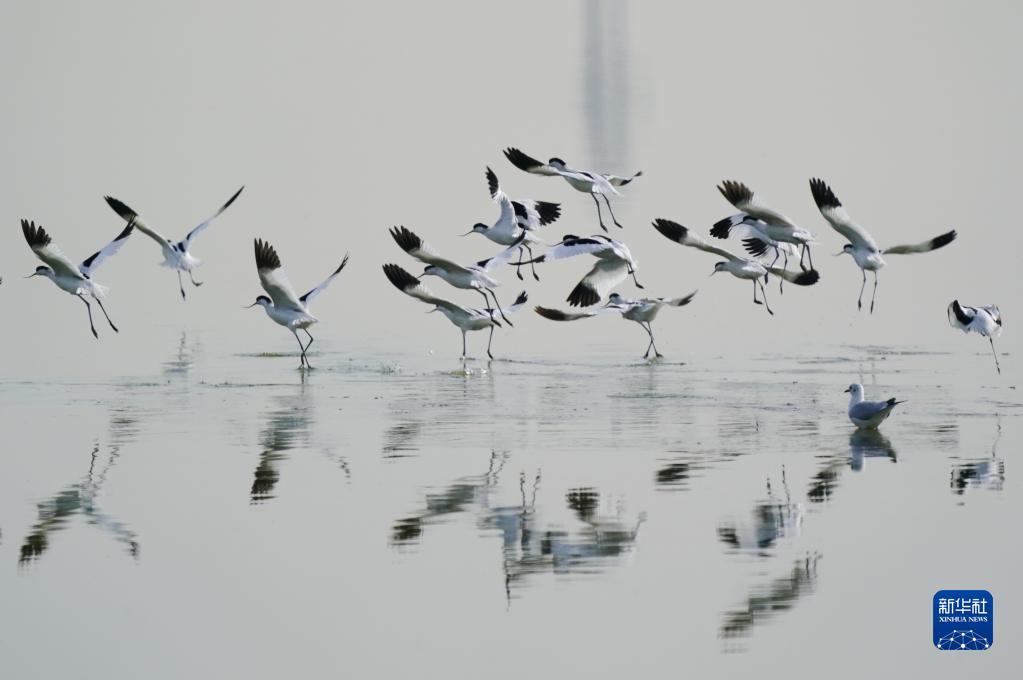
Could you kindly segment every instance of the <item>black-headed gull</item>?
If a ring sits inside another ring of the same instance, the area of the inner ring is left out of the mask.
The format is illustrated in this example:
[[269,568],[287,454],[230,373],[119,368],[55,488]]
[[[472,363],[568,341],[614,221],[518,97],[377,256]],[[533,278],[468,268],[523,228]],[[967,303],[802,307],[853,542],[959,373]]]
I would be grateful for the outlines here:
[[904,402],[891,398],[885,401],[864,401],[864,390],[861,384],[853,383],[843,392],[851,394],[848,410],[848,416],[852,423],[861,429],[875,429],[889,416],[896,405]]

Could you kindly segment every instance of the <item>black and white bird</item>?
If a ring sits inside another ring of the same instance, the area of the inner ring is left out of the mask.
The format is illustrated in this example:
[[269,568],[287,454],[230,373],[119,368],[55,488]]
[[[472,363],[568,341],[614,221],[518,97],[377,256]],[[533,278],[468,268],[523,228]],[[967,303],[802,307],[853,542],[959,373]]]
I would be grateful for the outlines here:
[[[742,224],[756,227],[763,235],[762,241],[770,246],[776,243],[787,243],[800,247],[800,268],[806,271],[807,267],[803,265],[804,256],[808,260],[809,269],[813,269],[812,257],[809,248],[814,239],[813,234],[797,225],[787,217],[767,206],[762,199],[743,183],[731,180],[724,180],[718,187],[719,193],[742,213],[724,219],[715,224],[711,234],[719,238],[727,238],[732,228]],[[754,254],[761,246],[751,243],[746,243],[747,250]],[[745,218],[753,218],[752,222]]]
[[[732,233],[737,232],[743,234],[742,242],[745,250],[756,259],[769,257],[769,251],[773,251],[774,257],[768,266],[774,267],[779,259],[783,259],[782,269],[787,269],[789,258],[799,253],[800,249],[795,244],[774,239],[768,233],[768,227],[767,223],[750,215],[739,213],[725,218],[714,224],[709,233],[716,238],[727,239]],[[779,278],[779,291],[781,294],[784,279]]]
[[87,308],[91,332],[98,340],[98,334],[93,323],[90,304],[86,296],[92,297],[99,306],[110,326],[115,332],[119,332],[104,308],[102,299],[108,291],[107,287],[99,284],[92,279],[92,275],[101,264],[121,248],[134,229],[134,223],[130,221],[111,242],[76,266],[52,241],[48,233],[40,226],[27,220],[21,220],[21,225],[26,241],[37,257],[47,265],[37,267],[34,273],[25,278],[41,276],[52,281],[62,290],[81,299]]
[[686,296],[677,298],[644,298],[636,300],[625,298],[617,293],[611,293],[607,305],[591,311],[571,312],[537,306],[534,311],[545,318],[556,321],[571,321],[589,318],[605,313],[618,312],[623,319],[635,322],[642,327],[649,337],[649,344],[642,358],[647,358],[652,348],[656,358],[664,356],[657,350],[651,324],[661,309],[667,306],[674,307],[686,306],[693,298],[697,290]]
[[[723,249],[713,246],[701,238],[693,231],[671,220],[660,218],[653,221],[654,228],[667,238],[680,244],[725,257],[725,261],[716,263],[712,275],[718,272],[725,271],[740,279],[751,280],[753,284],[755,304],[763,304],[769,313],[774,315],[767,302],[763,280],[769,273],[796,285],[807,286],[815,284],[819,279],[819,273],[814,269],[796,272],[768,266],[754,260],[737,256]],[[757,300],[757,290],[758,284],[764,301]]]
[[[390,282],[402,292],[434,307],[430,312],[439,311],[462,331],[463,345],[462,359],[467,356],[466,333],[490,328],[487,350],[488,357],[492,359],[491,346],[494,328],[502,326],[497,319],[498,310],[490,308],[479,309],[463,307],[444,299],[437,297],[417,278],[396,264],[385,264],[382,269]],[[519,310],[529,298],[524,290],[506,312],[513,313]]]
[[596,304],[618,285],[631,275],[637,288],[644,288],[636,279],[637,262],[626,244],[603,235],[595,235],[588,237],[580,237],[570,234],[564,236],[561,242],[542,255],[529,261],[537,263],[568,258],[580,255],[591,254],[597,258],[597,262],[572,290],[567,299],[571,306],[584,307]]
[[[515,267],[517,276],[521,281],[521,250],[527,250],[529,258],[533,257],[531,246],[542,242],[534,232],[541,227],[556,221],[560,216],[560,204],[543,201],[525,200],[513,201],[501,190],[497,177],[488,166],[486,173],[491,198],[500,205],[500,214],[497,222],[492,225],[477,222],[465,236],[475,233],[482,234],[492,241],[505,246],[518,245],[520,254],[520,266]],[[532,272],[535,279],[540,280],[533,266]]]
[[524,234],[520,237],[520,241],[514,243],[493,257],[468,266],[459,265],[441,256],[423,240],[404,226],[392,227],[389,232],[400,247],[411,256],[427,265],[421,276],[437,276],[456,288],[477,291],[483,296],[486,304],[491,303],[486,294],[490,293],[495,305],[502,317],[509,325],[513,325],[504,315],[493,289],[500,285],[491,273],[499,265],[511,260],[518,249]]
[[[255,258],[257,270],[262,287],[270,297],[260,295],[248,309],[259,304],[273,321],[289,330],[295,335],[300,347],[300,367],[312,368],[307,359],[307,352],[314,340],[308,328],[319,321],[310,311],[308,305],[318,295],[323,292],[348,263],[349,257],[346,253],[337,269],[321,283],[301,296],[297,296],[282,267],[277,253],[269,243],[257,238],[255,242]],[[299,329],[304,330],[309,339],[307,345],[303,343],[298,333]]]
[[867,280],[866,271],[874,271],[874,285],[870,308],[871,313],[873,312],[878,282],[877,271],[886,265],[882,255],[926,253],[944,247],[956,239],[957,233],[954,229],[920,244],[896,246],[882,250],[866,230],[852,220],[830,187],[822,180],[814,178],[809,181],[813,197],[822,215],[832,227],[849,241],[837,255],[850,254],[861,271],[863,278],[858,303],[858,309],[862,309],[862,297]]
[[851,422],[861,429],[876,429],[889,416],[896,405],[904,402],[891,398],[885,401],[865,401],[864,396],[864,390],[861,384],[853,383],[843,392],[851,394],[848,410],[848,416]]
[[225,210],[233,203],[243,190],[243,185],[213,214],[194,228],[180,241],[174,242],[163,236],[143,222],[136,212],[119,200],[108,196],[104,197],[109,206],[120,216],[127,221],[134,220],[135,226],[142,232],[149,236],[160,245],[164,259],[161,265],[177,271],[181,296],[185,300],[185,293],[181,273],[186,271],[195,287],[201,286],[203,282],[195,281],[193,271],[203,263],[189,252],[193,240],[200,234]]
[[989,339],[997,370],[1000,375],[1000,366],[997,352],[994,345],[993,339],[1001,334],[1002,328],[1002,318],[999,308],[993,305],[978,307],[962,306],[957,299],[948,305],[947,313],[950,325],[961,330],[965,333],[974,332]]
[[609,195],[621,195],[616,187],[625,186],[641,175],[643,171],[637,171],[634,175],[627,177],[598,173],[571,168],[561,158],[551,158],[547,163],[543,163],[515,148],[506,148],[504,154],[512,164],[522,170],[533,174],[562,177],[577,191],[590,194],[596,204],[600,226],[607,232],[607,228],[603,222],[598,195],[603,197],[608,210],[615,225],[622,228],[612,212]]

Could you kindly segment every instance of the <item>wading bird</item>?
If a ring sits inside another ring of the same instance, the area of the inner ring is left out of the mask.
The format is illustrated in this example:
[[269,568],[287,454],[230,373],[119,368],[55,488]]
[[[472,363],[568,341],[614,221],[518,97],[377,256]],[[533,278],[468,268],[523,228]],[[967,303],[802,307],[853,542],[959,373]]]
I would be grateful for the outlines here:
[[862,297],[867,280],[866,271],[874,271],[874,284],[870,308],[870,312],[873,312],[878,282],[877,273],[886,264],[881,255],[926,253],[943,247],[954,241],[957,235],[954,229],[920,244],[897,246],[881,250],[865,228],[852,221],[845,209],[830,187],[821,180],[815,178],[810,180],[811,192],[822,215],[832,227],[849,241],[837,255],[850,254],[862,272],[863,278],[858,303],[858,309],[862,309]]
[[[774,315],[766,300],[766,291],[762,281],[769,273],[796,285],[807,286],[816,283],[819,279],[819,273],[815,270],[796,272],[770,267],[753,260],[736,256],[725,250],[711,245],[702,239],[691,230],[668,219],[655,219],[652,225],[665,237],[682,245],[691,247],[725,257],[725,261],[716,263],[712,275],[718,272],[725,271],[740,279],[751,280],[753,284],[755,304],[763,304],[769,313]],[[757,288],[758,284],[764,301],[757,300]]]
[[[500,188],[497,177],[488,166],[486,173],[490,195],[495,202],[499,203],[501,212],[497,222],[492,225],[477,222],[465,236],[475,233],[482,234],[492,241],[504,246],[519,245],[520,261],[515,271],[519,279],[523,279],[521,272],[521,253],[524,248],[532,259],[531,245],[542,243],[533,232],[539,228],[555,221],[560,217],[560,205],[552,202],[528,200],[512,201]],[[535,279],[540,280],[533,266],[532,273]]]
[[643,174],[641,170],[629,177],[623,177],[579,170],[570,167],[560,158],[552,158],[545,164],[515,148],[504,149],[504,154],[512,164],[522,170],[533,174],[562,177],[577,191],[590,194],[596,204],[600,226],[607,232],[607,228],[603,222],[598,194],[603,197],[614,224],[620,228],[622,227],[613,214],[608,195],[621,195],[615,187],[624,186]]
[[37,267],[34,273],[25,278],[42,276],[51,280],[61,289],[81,299],[87,308],[91,332],[98,340],[98,334],[93,323],[90,305],[85,295],[92,297],[99,306],[110,326],[115,332],[119,332],[107,313],[101,300],[109,290],[91,279],[92,274],[104,261],[118,251],[135,228],[131,220],[113,241],[78,265],[73,264],[53,242],[42,226],[26,220],[21,220],[21,225],[26,241],[37,257],[47,265]]
[[[384,273],[394,286],[406,294],[434,307],[430,312],[439,311],[447,317],[449,321],[461,330],[463,341],[462,359],[466,359],[466,332],[490,328],[490,336],[488,340],[487,354],[492,360],[491,346],[494,328],[501,325],[496,318],[498,310],[489,308],[479,309],[463,307],[436,296],[415,277],[396,264],[385,264],[383,268]],[[528,298],[524,290],[508,309],[507,313],[514,313],[524,305]]]
[[[255,242],[255,261],[261,284],[269,297],[260,295],[253,304],[245,308],[260,305],[274,322],[287,328],[295,335],[300,347],[300,367],[312,368],[307,359],[307,352],[314,340],[307,328],[319,321],[309,310],[308,304],[327,287],[346,265],[349,258],[346,254],[337,269],[324,281],[298,298],[281,266],[281,262],[275,250],[269,243],[257,238]],[[304,346],[298,334],[299,329],[304,330],[310,340]]]
[[978,307],[963,306],[955,299],[948,307],[947,312],[950,325],[959,329],[966,333],[975,332],[989,339],[997,370],[1000,375],[1000,368],[998,355],[993,342],[993,338],[999,336],[1002,330],[1002,319],[999,308],[993,305]]
[[120,216],[127,221],[134,220],[135,225],[139,230],[152,238],[160,245],[165,260],[160,265],[177,271],[181,296],[185,300],[185,293],[181,273],[187,272],[192,283],[197,287],[203,284],[195,280],[193,270],[202,264],[201,260],[195,257],[189,252],[193,239],[205,230],[212,222],[218,216],[231,205],[243,190],[244,185],[212,215],[190,231],[181,241],[173,242],[158,233],[143,222],[136,212],[119,200],[108,196],[104,197],[109,206]]
[[850,400],[848,410],[848,417],[852,423],[861,429],[876,429],[889,416],[896,405],[904,402],[891,398],[886,401],[865,401],[863,386],[857,383],[849,386],[844,392],[850,394]]
[[813,235],[808,231],[799,227],[784,215],[768,207],[754,192],[741,182],[726,180],[718,188],[721,194],[736,208],[741,211],[741,215],[734,215],[716,223],[711,233],[720,238],[727,238],[731,228],[737,224],[748,224],[747,217],[751,217],[759,223],[758,228],[766,238],[762,240],[794,244],[801,247],[800,268],[806,272],[807,268],[803,264],[804,256],[808,259],[809,269],[813,269],[812,257],[808,246],[813,240]]
[[437,276],[456,288],[477,291],[483,296],[486,304],[491,303],[486,294],[491,293],[495,306],[506,323],[513,325],[504,315],[493,289],[501,284],[489,273],[498,265],[510,260],[517,251],[526,233],[521,235],[519,240],[493,257],[468,266],[462,266],[442,257],[418,236],[403,226],[391,228],[390,233],[397,244],[409,255],[427,265],[421,276]]
[[637,300],[627,299],[616,293],[612,293],[607,304],[603,307],[591,311],[569,312],[538,306],[534,310],[540,315],[553,321],[571,321],[588,318],[604,313],[619,312],[623,319],[635,322],[640,325],[649,336],[649,344],[642,358],[647,358],[652,348],[657,359],[663,356],[656,348],[651,323],[664,306],[680,307],[688,304],[696,294],[695,291],[684,297],[676,298],[645,298]]
[[614,288],[631,275],[637,288],[644,288],[637,280],[635,272],[638,266],[629,249],[624,243],[602,235],[596,235],[589,237],[580,237],[573,235],[565,235],[560,243],[554,246],[544,254],[529,261],[537,263],[573,257],[578,255],[591,254],[597,258],[597,262],[572,290],[567,299],[571,306],[584,307],[596,304]]

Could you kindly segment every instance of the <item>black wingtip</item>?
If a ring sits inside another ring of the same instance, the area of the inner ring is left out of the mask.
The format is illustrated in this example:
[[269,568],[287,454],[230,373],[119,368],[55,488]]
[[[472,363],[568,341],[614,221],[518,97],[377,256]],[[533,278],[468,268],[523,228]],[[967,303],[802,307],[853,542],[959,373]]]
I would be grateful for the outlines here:
[[113,241],[118,241],[127,238],[134,231],[135,227],[135,216],[129,219],[126,225],[122,231],[118,235]]
[[792,280],[792,283],[802,286],[807,286],[812,285],[818,282],[820,278],[819,271],[812,269],[801,273]]
[[30,247],[44,247],[50,243],[51,239],[41,225],[36,226],[34,221],[22,219],[21,224],[24,236]]
[[753,196],[753,192],[747,186],[740,182],[732,180],[724,180],[717,188],[726,200],[734,206],[738,207],[738,204],[747,202],[751,200]]
[[955,229],[938,236],[931,240],[930,245],[931,250],[935,250],[949,244],[957,238],[957,233]]
[[710,230],[710,234],[714,237],[721,239],[727,239],[730,233],[731,228],[735,225],[734,219],[730,216],[715,222]]
[[579,282],[571,292],[566,301],[573,307],[587,307],[596,304],[600,301],[600,297],[594,289],[585,283]]
[[514,147],[509,147],[503,152],[507,159],[514,165],[520,169],[528,172],[535,168],[543,165],[540,161],[527,155],[520,150]]
[[338,268],[335,270],[334,275],[335,275],[341,272],[349,262],[349,255],[350,254],[346,253],[341,262]]
[[420,283],[416,278],[397,264],[390,263],[383,265],[383,270],[389,281],[400,290],[405,291],[416,287]]
[[419,237],[404,226],[394,226],[389,232],[397,244],[407,253],[412,251],[421,247],[422,242]]
[[561,204],[544,201],[537,201],[536,208],[540,218],[540,223],[542,226],[552,223],[561,217]]
[[539,315],[550,320],[559,321],[565,321],[568,316],[559,310],[539,306],[535,306],[534,311]]
[[245,188],[245,185],[242,185],[222,206],[219,212],[223,212],[225,210],[235,201]]
[[809,179],[812,194],[816,204],[820,210],[842,207],[842,204],[832,190],[823,180],[816,178]]
[[255,248],[255,258],[257,269],[276,269],[280,267],[281,263],[275,250],[271,244],[258,238],[254,240]]
[[108,204],[122,219],[129,220],[134,217],[137,217],[137,213],[121,201],[115,198],[108,196],[103,197]]
[[653,220],[653,225],[662,235],[671,240],[681,243],[685,241],[688,233],[688,229],[677,223],[671,220],[661,218]]
[[486,175],[489,191],[492,198],[495,197],[499,187],[498,178],[489,166],[486,169]]
[[743,240],[742,242],[745,250],[750,254],[758,257],[765,255],[770,246],[764,241],[758,238],[752,237]]
[[514,302],[513,306],[517,305],[521,305],[525,303],[528,299],[528,294],[524,289],[518,296]]
[[967,326],[972,322],[972,318],[968,315],[966,313],[957,299],[952,302],[950,306],[956,318],[962,326]]

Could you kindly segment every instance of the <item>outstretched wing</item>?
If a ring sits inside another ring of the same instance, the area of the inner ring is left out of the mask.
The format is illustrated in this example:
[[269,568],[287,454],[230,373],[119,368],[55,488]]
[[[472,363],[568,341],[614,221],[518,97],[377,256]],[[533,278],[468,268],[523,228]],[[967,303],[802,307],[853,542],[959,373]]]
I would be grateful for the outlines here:
[[350,256],[346,253],[338,268],[326,279],[320,284],[309,291],[299,298],[302,303],[306,305],[324,290],[325,290],[332,281],[344,268],[348,262]]
[[166,238],[147,225],[135,211],[118,199],[106,195],[104,199],[113,210],[123,219],[127,222],[134,219],[134,226],[140,231],[150,237],[163,247],[171,244],[170,240]]
[[796,228],[795,224],[785,216],[769,207],[748,187],[743,183],[731,180],[724,180],[718,188],[722,195],[737,209],[753,217],[774,225]]
[[529,156],[517,148],[511,147],[504,150],[504,154],[509,161],[521,170],[535,174],[550,176],[556,176],[561,174],[558,170],[549,165]]
[[661,297],[659,301],[666,305],[678,307],[687,305],[694,298],[698,291],[693,291],[693,292],[683,297],[667,299]]
[[829,186],[820,179],[812,178],[810,182],[811,191],[816,204],[822,215],[831,226],[855,246],[874,251],[878,250],[876,243],[867,231],[851,219],[842,204]]
[[627,278],[629,273],[629,264],[623,260],[617,260],[599,259],[587,274],[582,278],[569,295],[567,300],[572,307],[584,307],[596,304],[609,294],[613,289]]
[[589,318],[599,315],[613,312],[620,313],[624,310],[616,307],[602,307],[594,310],[574,312],[568,312],[556,309],[537,306],[533,310],[542,317],[555,321],[572,321]]
[[723,249],[713,246],[705,241],[690,229],[668,219],[659,218],[654,220],[653,226],[665,237],[682,245],[692,247],[724,257],[730,260],[739,260],[743,259]]
[[80,271],[56,245],[52,243],[51,238],[41,225],[37,227],[34,222],[22,219],[21,224],[24,236],[28,244],[38,258],[51,268],[55,274],[75,278],[81,275]]
[[818,282],[820,277],[819,272],[813,269],[806,271],[792,271],[782,268],[770,267],[768,269],[769,273],[779,277],[795,285],[806,286],[812,285]]
[[613,244],[604,236],[580,237],[566,234],[563,238],[561,243],[551,248],[545,253],[534,260],[540,262],[564,259],[580,255],[601,253],[613,248]]
[[478,262],[476,266],[485,271],[490,271],[500,265],[510,261],[519,250],[521,244],[525,238],[525,232],[523,232],[515,242],[492,257]]
[[123,245],[134,229],[134,218],[132,218],[114,240],[82,262],[78,267],[83,276],[89,278],[94,270],[100,266],[105,260],[116,253]]
[[404,293],[428,304],[472,315],[467,309],[436,296],[418,279],[396,264],[384,264],[383,270],[388,279],[393,285]]
[[291,284],[283,270],[278,256],[272,245],[257,238],[255,242],[255,257],[257,270],[262,286],[278,309],[288,309],[299,312],[306,312],[305,308],[297,297]]
[[205,220],[189,232],[183,240],[178,244],[181,249],[186,250],[188,249],[192,240],[206,229],[212,222],[218,216],[231,205],[245,188],[244,185],[236,192],[211,216]]
[[433,265],[449,271],[457,271],[465,268],[450,260],[440,257],[438,253],[417,235],[403,226],[396,226],[389,231],[396,243],[408,254],[424,263]]
[[957,232],[952,230],[919,244],[896,246],[882,250],[883,254],[912,254],[929,252],[946,246],[957,238]]
[[602,175],[608,182],[614,186],[623,186],[628,184],[637,178],[643,175],[643,171],[638,171],[631,176],[625,177],[618,176],[611,174],[604,174]]
[[551,223],[557,220],[561,215],[560,204],[544,201],[527,200],[513,201],[511,204],[515,214],[517,224],[524,229],[533,230]]

